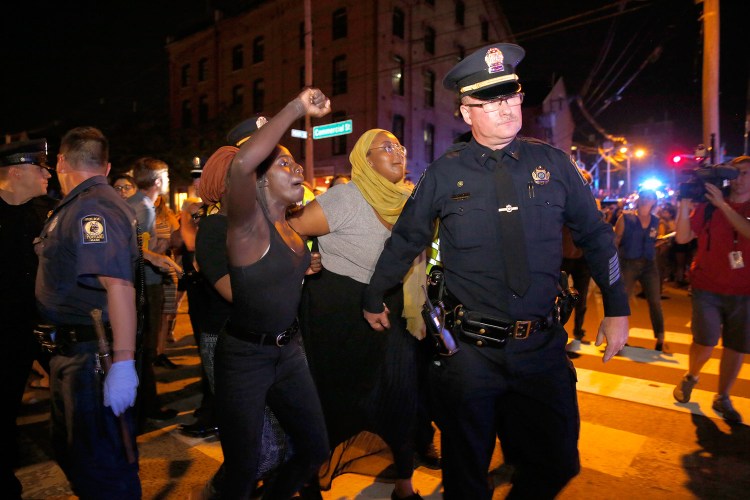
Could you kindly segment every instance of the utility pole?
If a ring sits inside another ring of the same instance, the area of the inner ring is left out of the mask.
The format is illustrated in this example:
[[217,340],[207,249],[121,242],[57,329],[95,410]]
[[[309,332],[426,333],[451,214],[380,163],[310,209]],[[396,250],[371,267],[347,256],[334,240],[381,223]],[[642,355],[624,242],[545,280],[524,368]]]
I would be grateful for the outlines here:
[[[313,84],[312,47],[312,30],[311,7],[311,0],[304,0],[304,20],[305,64],[305,86],[310,88]],[[305,146],[305,160],[304,171],[305,179],[313,188],[315,183],[314,162],[313,133],[310,115],[305,115],[305,128],[307,135]]]
[[703,130],[703,144],[711,144],[712,134],[714,138],[714,143],[719,152],[711,152],[717,162],[723,162],[723,157],[719,129],[719,63],[720,31],[719,0],[703,0],[703,29],[704,27],[702,86]]

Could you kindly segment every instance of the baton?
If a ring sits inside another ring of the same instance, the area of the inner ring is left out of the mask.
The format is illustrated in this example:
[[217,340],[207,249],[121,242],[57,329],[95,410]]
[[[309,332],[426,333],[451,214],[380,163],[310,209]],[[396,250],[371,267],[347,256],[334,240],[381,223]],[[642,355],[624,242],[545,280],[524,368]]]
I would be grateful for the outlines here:
[[[108,340],[106,336],[104,324],[102,318],[102,309],[93,309],[90,313],[98,341],[98,349],[101,366],[105,376],[105,379],[112,365],[111,349]],[[123,413],[117,417],[128,463],[132,464],[136,462],[136,458],[132,443],[128,426]]]

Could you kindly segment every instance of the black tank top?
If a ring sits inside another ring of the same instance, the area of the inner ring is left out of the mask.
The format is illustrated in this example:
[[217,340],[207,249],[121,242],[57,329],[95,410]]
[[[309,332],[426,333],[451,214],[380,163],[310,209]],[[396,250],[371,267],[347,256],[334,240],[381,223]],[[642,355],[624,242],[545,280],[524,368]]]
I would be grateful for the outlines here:
[[270,241],[270,248],[260,260],[250,265],[241,267],[229,266],[230,277],[233,299],[230,332],[241,337],[243,333],[251,332],[263,334],[280,333],[289,327],[296,320],[301,294],[301,289],[306,271],[310,264],[311,257],[307,247],[302,255],[296,254],[284,241],[272,223],[266,218],[269,225]]

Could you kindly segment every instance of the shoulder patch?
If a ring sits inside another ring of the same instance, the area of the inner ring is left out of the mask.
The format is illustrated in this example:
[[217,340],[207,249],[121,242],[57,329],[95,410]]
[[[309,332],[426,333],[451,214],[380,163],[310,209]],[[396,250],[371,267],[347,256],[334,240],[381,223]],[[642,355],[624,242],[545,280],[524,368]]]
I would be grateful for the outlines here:
[[89,215],[81,218],[82,242],[84,244],[99,243],[107,243],[106,226],[104,218],[98,215]]

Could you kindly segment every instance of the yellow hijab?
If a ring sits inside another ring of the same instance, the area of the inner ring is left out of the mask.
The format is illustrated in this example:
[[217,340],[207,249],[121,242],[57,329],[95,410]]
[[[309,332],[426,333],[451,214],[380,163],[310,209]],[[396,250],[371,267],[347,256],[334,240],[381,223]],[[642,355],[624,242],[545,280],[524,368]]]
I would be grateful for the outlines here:
[[391,134],[387,130],[379,129],[370,129],[359,138],[350,155],[351,168],[351,180],[357,187],[365,199],[385,221],[394,225],[403,208],[408,197],[411,193],[411,187],[405,184],[403,179],[394,184],[375,171],[367,160],[367,154],[376,135],[382,132]]

